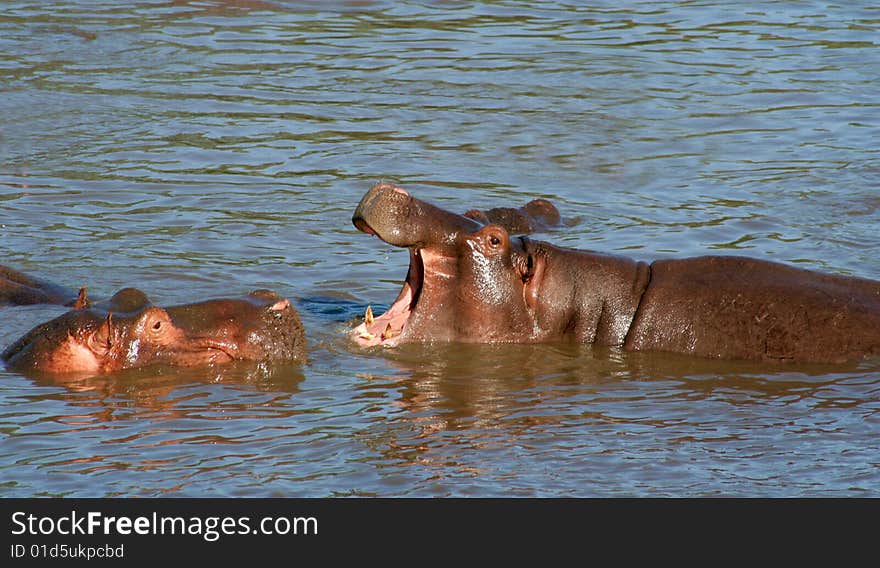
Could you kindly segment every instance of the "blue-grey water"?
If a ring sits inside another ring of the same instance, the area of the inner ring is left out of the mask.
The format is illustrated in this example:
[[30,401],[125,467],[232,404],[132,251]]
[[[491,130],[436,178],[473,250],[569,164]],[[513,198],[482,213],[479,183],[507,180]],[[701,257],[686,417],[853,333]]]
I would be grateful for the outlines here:
[[[0,496],[880,496],[880,361],[838,366],[775,366],[568,346],[432,346],[362,352],[347,344],[344,331],[368,304],[388,305],[406,272],[407,254],[355,230],[349,218],[371,183],[387,179],[452,210],[521,204],[535,195],[555,200],[570,226],[539,238],[646,260],[707,253],[742,254],[837,273],[880,279],[880,7],[874,2],[693,2],[160,0],[3,1],[0,11],[0,263],[104,297],[124,286],[140,286],[160,306],[272,287],[294,300],[308,330],[310,358],[306,365],[247,365],[194,369],[151,368],[91,379],[47,380],[0,370]],[[62,308],[35,306],[2,309],[1,346]]]

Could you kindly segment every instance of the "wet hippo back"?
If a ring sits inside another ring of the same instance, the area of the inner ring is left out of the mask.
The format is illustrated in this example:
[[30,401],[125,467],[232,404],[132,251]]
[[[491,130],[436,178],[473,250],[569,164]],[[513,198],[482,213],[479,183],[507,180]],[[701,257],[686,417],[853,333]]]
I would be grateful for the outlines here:
[[813,362],[837,362],[880,353],[880,282],[851,277],[826,274],[767,261],[738,257],[709,256],[686,259],[655,261],[651,267],[651,279],[625,343],[625,348],[632,350],[659,350],[693,354],[708,357]]

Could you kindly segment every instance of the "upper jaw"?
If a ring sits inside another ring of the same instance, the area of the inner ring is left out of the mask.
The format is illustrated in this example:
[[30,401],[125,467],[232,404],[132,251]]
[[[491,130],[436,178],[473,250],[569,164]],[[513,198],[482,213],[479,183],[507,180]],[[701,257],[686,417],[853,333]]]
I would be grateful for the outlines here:
[[412,197],[404,190],[393,184],[387,183],[380,183],[373,186],[364,196],[358,205],[352,217],[353,225],[363,232],[374,235],[393,246],[418,248],[449,245],[455,242],[459,234],[476,232],[482,225],[479,221],[447,211],[431,204]]

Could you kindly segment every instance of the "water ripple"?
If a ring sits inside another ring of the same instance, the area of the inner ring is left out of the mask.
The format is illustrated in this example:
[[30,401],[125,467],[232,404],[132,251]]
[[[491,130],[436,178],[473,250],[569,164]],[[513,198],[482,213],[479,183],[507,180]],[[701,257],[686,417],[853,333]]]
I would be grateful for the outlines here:
[[[721,2],[583,3],[561,2],[137,2],[7,2],[0,22],[0,246],[5,264],[106,297],[122,286],[138,284],[160,305],[269,287],[294,299],[310,332],[311,362],[303,368],[236,368],[218,371],[156,369],[91,380],[48,381],[0,371],[0,495],[255,496],[376,495],[442,496],[877,495],[878,371],[874,363],[844,368],[779,369],[555,346],[520,348],[429,347],[390,353],[354,353],[340,338],[347,320],[398,291],[407,256],[359,235],[350,222],[351,209],[371,182],[390,179],[456,211],[521,202],[537,194],[557,201],[570,224],[547,238],[564,245],[615,252],[646,260],[719,251],[786,261],[833,272],[880,278],[878,222],[878,16],[874,5],[754,2],[734,12]],[[5,309],[0,344],[5,345],[58,308]]]

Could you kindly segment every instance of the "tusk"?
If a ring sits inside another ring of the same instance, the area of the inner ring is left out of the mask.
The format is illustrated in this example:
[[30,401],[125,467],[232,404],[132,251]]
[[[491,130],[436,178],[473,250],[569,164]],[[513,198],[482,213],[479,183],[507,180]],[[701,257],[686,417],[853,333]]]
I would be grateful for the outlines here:
[[374,322],[374,318],[371,306],[368,305],[366,309],[364,319],[366,326],[371,326]]
[[384,332],[382,333],[381,338],[383,340],[389,339],[398,334],[394,331],[390,323],[388,323]]

